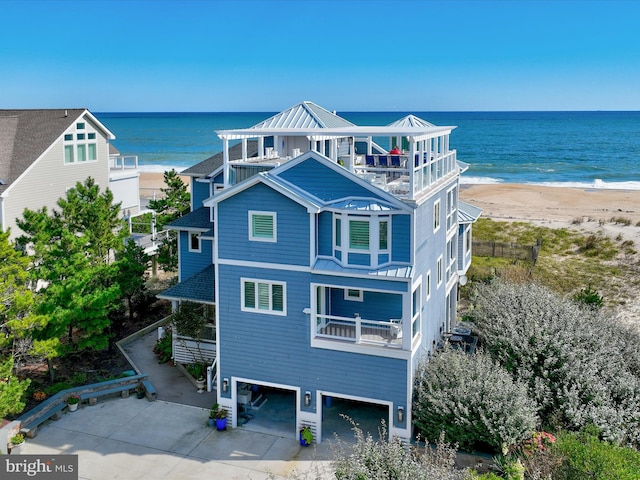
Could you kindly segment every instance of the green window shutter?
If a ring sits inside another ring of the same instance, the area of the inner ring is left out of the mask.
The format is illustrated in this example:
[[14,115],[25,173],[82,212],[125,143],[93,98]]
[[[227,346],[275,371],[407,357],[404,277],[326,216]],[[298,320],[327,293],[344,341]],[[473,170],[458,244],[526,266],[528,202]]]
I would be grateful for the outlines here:
[[265,310],[270,310],[270,301],[269,284],[262,283],[258,283],[258,309]]
[[256,308],[255,295],[255,282],[244,282],[244,300],[245,308]]
[[382,250],[386,250],[388,247],[388,222],[386,221],[381,221],[379,224],[379,249]]
[[272,308],[274,311],[283,312],[284,310],[283,286],[278,284],[273,284],[272,287]]
[[252,214],[252,236],[255,238],[274,238],[274,224],[273,226],[274,216],[269,215]]
[[341,245],[341,220],[342,219],[338,218],[335,221],[335,245],[338,247],[342,246]]
[[369,221],[361,221],[351,220],[349,223],[349,247],[353,249],[369,250]]

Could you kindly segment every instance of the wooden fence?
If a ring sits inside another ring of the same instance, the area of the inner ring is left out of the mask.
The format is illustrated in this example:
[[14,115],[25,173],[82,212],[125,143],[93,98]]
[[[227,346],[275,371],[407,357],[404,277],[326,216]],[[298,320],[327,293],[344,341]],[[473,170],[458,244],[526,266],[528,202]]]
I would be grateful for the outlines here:
[[515,259],[526,260],[531,261],[534,266],[537,260],[541,244],[541,239],[538,240],[536,245],[523,245],[512,243],[501,243],[493,241],[472,241],[472,251],[474,256],[497,257]]

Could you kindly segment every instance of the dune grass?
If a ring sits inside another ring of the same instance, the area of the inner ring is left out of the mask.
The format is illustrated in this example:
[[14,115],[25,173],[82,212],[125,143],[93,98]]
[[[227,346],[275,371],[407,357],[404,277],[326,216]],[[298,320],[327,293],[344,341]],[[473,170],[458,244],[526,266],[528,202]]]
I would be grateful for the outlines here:
[[514,281],[532,279],[557,291],[564,295],[572,295],[589,286],[599,291],[608,305],[616,305],[624,302],[627,297],[640,286],[640,279],[637,274],[638,262],[633,242],[624,241],[620,238],[614,239],[600,233],[587,233],[567,228],[554,229],[539,226],[526,222],[502,222],[481,218],[474,224],[473,231],[474,240],[533,245],[540,239],[541,245],[537,262],[534,267],[530,261],[474,256],[468,276],[472,281],[484,281],[496,276],[507,277]]

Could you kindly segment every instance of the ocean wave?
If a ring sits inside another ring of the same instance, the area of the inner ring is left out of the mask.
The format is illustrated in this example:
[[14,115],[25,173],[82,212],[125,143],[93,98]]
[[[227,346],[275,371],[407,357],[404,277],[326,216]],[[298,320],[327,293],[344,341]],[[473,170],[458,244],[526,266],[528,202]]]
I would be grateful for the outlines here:
[[468,176],[462,175],[460,178],[460,184],[468,185],[477,184],[494,184],[505,183],[503,180],[495,178],[490,177],[486,177]]
[[170,170],[175,169],[179,173],[189,167],[181,166],[175,166],[155,164],[150,164],[140,165],[139,163],[138,169],[140,172],[157,173],[163,173]]
[[564,187],[597,190],[640,190],[640,181],[610,182],[606,182],[600,179],[596,179],[592,182],[525,182],[528,184],[556,187]]

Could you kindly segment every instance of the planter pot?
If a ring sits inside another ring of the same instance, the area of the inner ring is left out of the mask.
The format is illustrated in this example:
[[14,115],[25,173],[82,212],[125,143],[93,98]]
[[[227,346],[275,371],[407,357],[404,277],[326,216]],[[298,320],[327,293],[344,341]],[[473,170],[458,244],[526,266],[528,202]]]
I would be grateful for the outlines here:
[[208,426],[212,428],[216,425],[216,423],[215,419],[209,418],[208,421]]
[[215,421],[216,429],[219,431],[226,430],[227,420],[226,418],[222,419],[215,419]]
[[300,445],[304,447],[308,447],[310,445],[303,437],[301,433],[299,437]]
[[145,396],[145,392],[136,392],[136,395],[137,399],[143,399]]
[[21,454],[22,450],[22,446],[23,447],[25,442],[23,442],[19,444],[10,444],[10,454]]
[[76,411],[78,407],[78,403],[74,403],[76,404],[68,404],[68,409],[71,413],[72,412]]
[[204,392],[205,380],[203,379],[198,379],[197,381],[196,379],[197,393],[202,393]]

